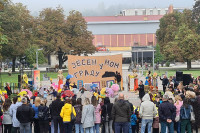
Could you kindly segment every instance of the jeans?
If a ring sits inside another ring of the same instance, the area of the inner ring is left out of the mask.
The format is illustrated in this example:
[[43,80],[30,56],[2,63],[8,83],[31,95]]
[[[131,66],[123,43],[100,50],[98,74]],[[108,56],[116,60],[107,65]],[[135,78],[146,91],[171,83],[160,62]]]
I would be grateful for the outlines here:
[[54,129],[54,133],[58,133],[58,124],[59,126],[60,132],[63,133],[64,131],[64,127],[62,119],[60,116],[55,116],[53,117]]
[[[94,132],[94,133],[99,133],[100,129],[100,124],[96,123],[94,127],[93,126]],[[95,131],[96,131],[97,132],[95,132]]]
[[169,133],[174,133],[174,123],[172,121],[171,123],[165,122],[160,122],[161,124],[161,133],[166,133],[166,127],[168,127],[169,131],[168,129]]
[[87,127],[89,128],[85,128],[85,133],[94,133],[94,131],[93,127]]
[[39,121],[40,131],[40,133],[48,133],[49,129],[49,121]]
[[64,124],[64,132],[67,133],[72,133],[72,123],[71,122],[67,122],[65,123]]
[[20,133],[20,128],[18,127],[12,127],[12,128],[11,132],[14,133]]
[[145,133],[146,124],[147,126],[148,124],[148,133],[151,133],[151,129],[153,121],[153,119],[142,119],[141,132],[141,133]]
[[181,130],[181,122],[179,121],[175,124],[177,124],[177,133],[181,133],[180,128]]
[[129,122],[115,122],[115,133],[120,133],[120,132],[122,128],[123,133],[128,133],[129,131]]
[[84,128],[83,130],[82,124],[75,124],[75,133],[79,133],[80,130],[80,133],[84,133]]
[[29,133],[30,131],[30,122],[28,123],[20,123],[20,133]]
[[132,127],[130,121],[129,124],[129,133],[132,133]]
[[34,133],[40,133],[39,123],[39,119],[34,119]]
[[136,125],[132,125],[131,127],[132,129],[132,133],[135,133],[136,129]]
[[113,127],[112,129],[113,120],[108,121],[110,122],[105,122],[104,126],[105,124],[105,133],[112,133]]
[[12,125],[13,124],[4,124],[4,133],[11,133]]
[[181,133],[185,133],[187,127],[187,133],[191,133],[191,123],[189,119],[185,120],[181,120]]

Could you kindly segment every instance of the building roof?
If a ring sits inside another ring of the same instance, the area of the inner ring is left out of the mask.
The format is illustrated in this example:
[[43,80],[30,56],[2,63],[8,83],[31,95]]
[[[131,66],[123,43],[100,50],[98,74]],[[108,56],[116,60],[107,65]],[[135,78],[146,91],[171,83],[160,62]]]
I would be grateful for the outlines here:
[[162,15],[142,15],[138,16],[95,16],[85,17],[83,18],[87,21],[85,22],[112,22],[116,21],[114,22],[119,21],[117,22],[122,21],[152,21],[159,20],[164,16]]

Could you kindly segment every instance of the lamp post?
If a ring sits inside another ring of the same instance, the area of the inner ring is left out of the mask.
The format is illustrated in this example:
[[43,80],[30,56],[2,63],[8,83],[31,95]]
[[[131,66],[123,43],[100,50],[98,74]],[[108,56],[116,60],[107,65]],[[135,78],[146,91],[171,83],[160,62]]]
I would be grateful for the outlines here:
[[37,49],[36,52],[36,66],[38,70],[38,51],[44,50],[43,49],[42,47],[41,49]]
[[154,65],[155,67],[154,62],[154,47],[152,46],[147,46],[152,49],[153,55],[152,59],[153,61],[153,74],[154,72]]

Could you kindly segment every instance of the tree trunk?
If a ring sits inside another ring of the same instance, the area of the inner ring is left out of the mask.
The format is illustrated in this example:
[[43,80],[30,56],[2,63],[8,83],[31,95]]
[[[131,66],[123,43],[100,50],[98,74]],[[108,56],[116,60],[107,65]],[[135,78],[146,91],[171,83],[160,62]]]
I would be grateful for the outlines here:
[[187,70],[191,69],[191,60],[187,60]]
[[16,57],[13,57],[12,60],[12,72],[15,72],[15,65]]
[[62,69],[63,60],[62,56],[63,58],[63,51],[62,53],[61,48],[58,52],[59,65],[59,69]]

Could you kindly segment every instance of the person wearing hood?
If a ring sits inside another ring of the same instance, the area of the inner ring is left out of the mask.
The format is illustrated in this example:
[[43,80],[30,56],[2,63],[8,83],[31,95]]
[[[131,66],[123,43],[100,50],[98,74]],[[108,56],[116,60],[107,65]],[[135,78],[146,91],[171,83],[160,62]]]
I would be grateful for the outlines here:
[[64,132],[67,133],[71,133],[72,131],[72,125],[73,125],[71,121],[71,115],[72,111],[73,113],[76,118],[76,113],[74,108],[71,104],[71,99],[69,98],[67,98],[65,104],[62,108],[61,112],[60,113],[61,118],[63,119],[64,127]]
[[139,114],[142,119],[141,132],[142,133],[146,132],[145,131],[146,126],[148,123],[148,133],[151,133],[151,129],[153,121],[153,118],[156,116],[157,112],[156,106],[155,106],[153,102],[150,101],[150,97],[149,94],[145,94],[143,98],[142,99],[143,102],[141,104]]
[[124,133],[128,133],[129,131],[129,125],[131,116],[131,112],[130,105],[124,100],[124,96],[123,94],[119,94],[119,99],[113,106],[111,115],[113,120],[114,120],[115,124],[114,122],[115,133],[120,133],[121,130],[121,128]]

